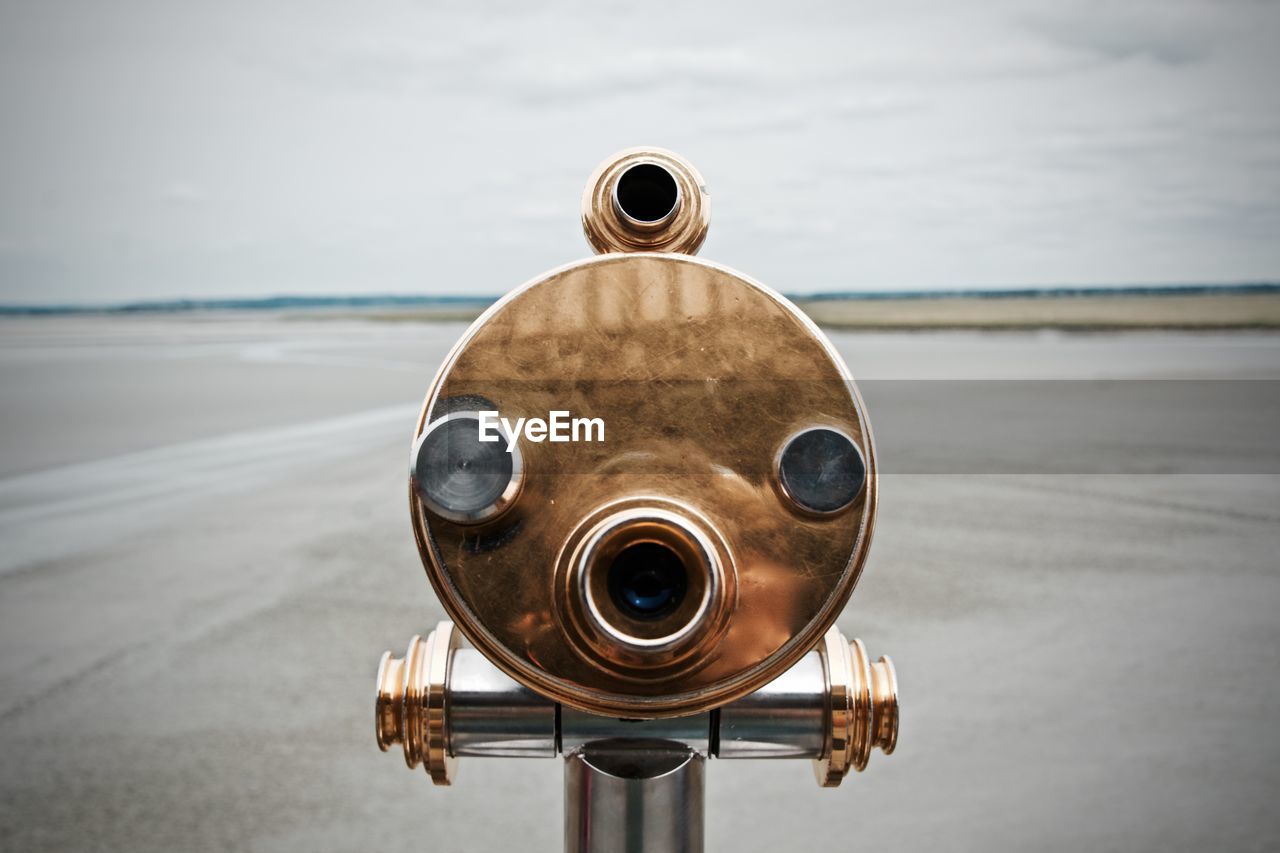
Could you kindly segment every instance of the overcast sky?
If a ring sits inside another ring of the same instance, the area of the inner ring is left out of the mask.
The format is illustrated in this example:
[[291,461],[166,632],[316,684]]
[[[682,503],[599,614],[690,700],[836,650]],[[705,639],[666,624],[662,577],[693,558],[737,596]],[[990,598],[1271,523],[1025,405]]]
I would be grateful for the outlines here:
[[296,293],[501,293],[548,268],[589,254],[577,220],[581,188],[595,164],[618,148],[651,143],[680,151],[702,170],[714,199],[710,238],[701,253],[787,291],[1280,279],[1280,5],[1269,2],[1154,2],[897,0],[886,2],[644,2],[381,3],[0,0],[0,302],[39,302]]

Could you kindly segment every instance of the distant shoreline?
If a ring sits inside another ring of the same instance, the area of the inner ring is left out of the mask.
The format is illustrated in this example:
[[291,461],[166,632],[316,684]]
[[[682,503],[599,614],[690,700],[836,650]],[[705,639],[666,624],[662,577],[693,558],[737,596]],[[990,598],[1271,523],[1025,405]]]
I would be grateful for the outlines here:
[[[1280,282],[1251,284],[931,291],[794,294],[788,296],[820,326],[842,329],[1025,329],[1050,328],[1085,330],[1157,329],[1280,329]],[[276,313],[290,319],[360,319],[382,322],[453,322],[473,320],[495,301],[496,297],[381,295],[373,296],[323,297],[294,296],[253,299],[172,300],[93,306],[63,305],[0,305],[0,316],[13,317],[181,315],[249,312]]]
[[1280,292],[1260,292],[1130,295],[984,298],[954,297],[895,300],[800,300],[796,302],[820,327],[844,329],[1051,329],[1090,330],[1169,329],[1280,329]]

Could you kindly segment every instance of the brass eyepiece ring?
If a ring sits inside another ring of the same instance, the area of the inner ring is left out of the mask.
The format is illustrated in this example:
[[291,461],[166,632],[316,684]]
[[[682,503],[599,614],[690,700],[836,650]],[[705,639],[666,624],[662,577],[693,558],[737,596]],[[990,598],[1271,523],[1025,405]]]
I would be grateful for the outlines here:
[[[723,572],[713,546],[705,534],[673,513],[660,509],[623,511],[601,521],[588,535],[575,562],[575,584],[592,627],[611,642],[640,653],[670,651],[701,627],[707,616],[712,601],[720,592]],[[647,545],[666,550],[686,572],[687,577],[671,584],[670,588],[693,586],[702,595],[688,596],[694,608],[691,615],[671,632],[657,636],[637,636],[650,631],[631,632],[626,623],[640,621],[627,611],[624,603],[613,601],[609,572],[625,555]]]
[[686,507],[667,506],[672,502],[655,498],[638,498],[606,506],[584,521],[570,538],[559,560],[561,623],[569,642],[583,657],[626,678],[662,678],[686,669],[696,651],[710,647],[724,634],[736,587],[731,559],[724,543],[709,522]]

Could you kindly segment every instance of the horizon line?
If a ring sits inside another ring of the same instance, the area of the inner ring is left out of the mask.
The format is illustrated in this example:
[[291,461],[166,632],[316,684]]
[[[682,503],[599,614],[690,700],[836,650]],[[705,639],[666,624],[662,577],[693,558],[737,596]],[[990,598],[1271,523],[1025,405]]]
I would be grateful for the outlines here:
[[[261,297],[162,298],[105,303],[0,303],[0,316],[94,314],[172,313],[202,311],[235,311],[343,308],[391,308],[489,305],[504,295],[424,294],[384,294],[310,295],[276,295]],[[1217,283],[1019,287],[1004,288],[992,287],[970,288],[831,291],[782,294],[796,302],[973,298],[1035,298],[1153,296],[1280,293],[1280,281]]]

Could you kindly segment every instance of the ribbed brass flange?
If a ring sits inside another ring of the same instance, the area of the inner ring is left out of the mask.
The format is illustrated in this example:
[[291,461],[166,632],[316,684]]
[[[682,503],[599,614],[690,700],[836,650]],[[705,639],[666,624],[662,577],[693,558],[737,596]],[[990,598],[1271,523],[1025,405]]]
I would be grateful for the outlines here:
[[887,755],[892,753],[897,742],[899,711],[896,673],[890,657],[884,656],[872,663],[860,639],[849,641],[834,627],[828,631],[820,645],[829,682],[827,747],[825,756],[814,763],[818,782],[824,787],[837,787],[852,768],[861,772],[867,765],[873,748],[878,747]]
[[406,764],[411,769],[422,763],[436,785],[451,784],[457,761],[449,755],[447,721],[447,689],[451,653],[459,647],[461,639],[452,622],[442,621],[424,640],[417,634],[410,640],[404,658],[393,658],[390,651],[383,653],[378,670],[375,712],[377,744],[384,753],[395,743],[402,743]]

